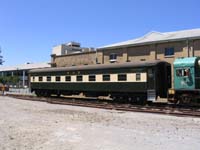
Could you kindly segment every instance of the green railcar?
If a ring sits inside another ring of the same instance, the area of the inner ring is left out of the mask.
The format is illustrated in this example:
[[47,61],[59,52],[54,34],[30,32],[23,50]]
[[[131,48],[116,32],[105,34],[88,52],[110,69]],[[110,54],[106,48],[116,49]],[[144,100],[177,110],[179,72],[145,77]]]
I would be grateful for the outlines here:
[[173,89],[169,89],[168,100],[175,103],[185,103],[198,102],[200,98],[200,58],[198,57],[188,57],[186,58],[179,58],[175,60],[173,65],[174,75],[174,87]]
[[31,91],[36,93],[39,96],[50,96],[51,94],[64,95],[69,95],[82,93],[87,96],[105,96],[110,95],[111,98],[116,99],[127,99],[131,101],[156,101],[157,97],[167,97],[167,91],[171,86],[171,67],[169,63],[160,60],[151,61],[131,62],[120,64],[111,64],[105,65],[105,64],[77,66],[56,68],[39,69],[30,71],[31,85]]

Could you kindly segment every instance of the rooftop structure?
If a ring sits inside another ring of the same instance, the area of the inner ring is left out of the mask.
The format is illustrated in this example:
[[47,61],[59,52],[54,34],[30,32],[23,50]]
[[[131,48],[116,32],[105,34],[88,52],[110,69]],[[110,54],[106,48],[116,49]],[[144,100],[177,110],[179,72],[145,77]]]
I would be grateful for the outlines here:
[[96,50],[93,48],[81,47],[81,44],[77,42],[71,41],[73,42],[70,42],[63,44],[58,45],[54,47],[53,46],[52,55],[58,56],[70,54],[77,53],[79,53],[92,51]]

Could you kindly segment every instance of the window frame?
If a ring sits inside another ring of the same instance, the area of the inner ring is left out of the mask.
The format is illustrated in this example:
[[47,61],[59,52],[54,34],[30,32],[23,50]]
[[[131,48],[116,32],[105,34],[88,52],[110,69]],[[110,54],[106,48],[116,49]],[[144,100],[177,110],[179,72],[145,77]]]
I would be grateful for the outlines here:
[[136,77],[135,75],[136,79],[135,77],[136,81],[141,81],[141,73],[136,73]]
[[[102,80],[105,81],[110,81],[111,77],[110,79],[110,74],[103,74],[102,76]],[[106,76],[107,76],[107,77],[106,78]]]
[[169,48],[165,48],[164,55],[166,57],[173,57],[174,55],[175,50],[174,47],[167,47]]
[[[71,76],[70,75],[67,75],[65,76],[65,80],[66,82],[71,82]],[[69,78],[67,79],[67,78]],[[70,79],[68,80],[68,79]]]
[[116,62],[117,60],[117,53],[111,53],[109,56],[109,60],[112,64],[112,62]]
[[[51,82],[52,78],[51,76],[47,76],[46,79],[47,82]],[[49,79],[50,79],[50,80],[49,81]]]
[[76,81],[81,82],[83,81],[83,75],[77,75],[76,77]]
[[[127,74],[118,74],[117,77],[118,81],[127,81]],[[123,78],[124,75],[125,78]]]
[[39,82],[42,82],[43,80],[43,76],[39,76],[38,79]]
[[176,71],[176,76],[179,77],[189,77],[191,74],[191,69],[189,68],[177,68]]
[[[60,82],[61,80],[61,76],[56,76],[55,79],[56,82]],[[58,81],[58,79],[59,79],[59,80]]]
[[[96,75],[89,75],[88,77],[88,81],[93,82],[97,81],[96,80]],[[93,77],[95,78],[92,78]],[[91,81],[91,79],[92,79],[92,80]]]

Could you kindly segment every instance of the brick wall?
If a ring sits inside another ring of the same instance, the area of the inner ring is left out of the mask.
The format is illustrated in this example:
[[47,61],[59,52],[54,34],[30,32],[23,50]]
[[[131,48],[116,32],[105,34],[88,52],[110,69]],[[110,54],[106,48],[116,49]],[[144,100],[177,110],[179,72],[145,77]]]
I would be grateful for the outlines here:
[[54,63],[56,67],[60,67],[71,66],[76,65],[76,66],[80,65],[84,65],[86,64],[90,65],[92,64],[96,64],[96,52],[88,52],[84,53],[80,53],[67,55],[58,56],[55,56],[55,58],[51,60],[53,60],[55,61],[51,63]]

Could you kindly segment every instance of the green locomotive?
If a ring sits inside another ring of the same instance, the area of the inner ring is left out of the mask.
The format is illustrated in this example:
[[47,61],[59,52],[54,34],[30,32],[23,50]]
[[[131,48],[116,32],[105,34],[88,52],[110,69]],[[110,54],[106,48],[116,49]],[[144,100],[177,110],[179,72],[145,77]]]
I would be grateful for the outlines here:
[[165,98],[167,97],[168,88],[171,88],[171,66],[168,62],[157,60],[152,61],[130,62],[120,64],[105,64],[78,66],[55,68],[51,68],[32,70],[30,72],[31,84],[31,91],[36,93],[36,95],[41,96],[49,96],[53,94],[60,95],[70,95],[82,93],[87,96],[109,96],[115,100],[120,100],[125,99],[129,101],[145,102],[146,101],[152,102],[157,100],[158,97]]
[[200,100],[200,58],[198,57],[189,57],[187,58],[179,58],[175,60],[173,65],[174,75],[174,87],[173,89],[169,89],[168,94],[168,101],[175,103],[191,103],[193,102],[198,103]]

